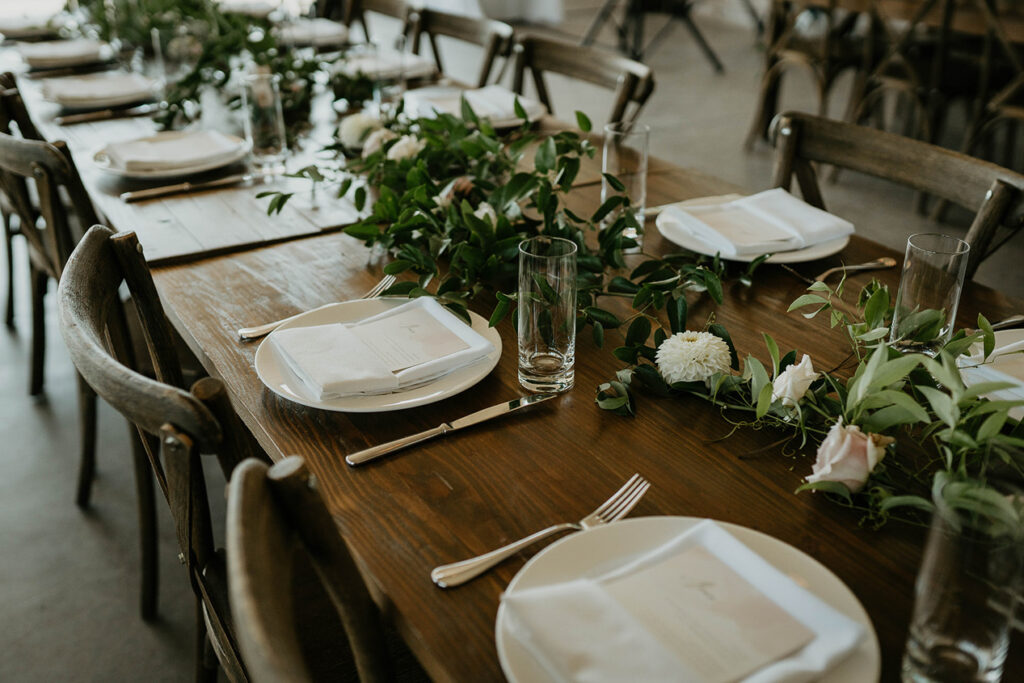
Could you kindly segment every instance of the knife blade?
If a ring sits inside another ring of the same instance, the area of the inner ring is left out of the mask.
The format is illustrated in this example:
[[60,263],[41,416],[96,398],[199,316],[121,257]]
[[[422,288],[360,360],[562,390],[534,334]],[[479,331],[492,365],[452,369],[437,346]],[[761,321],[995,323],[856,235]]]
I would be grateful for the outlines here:
[[120,199],[127,203],[148,199],[164,197],[196,191],[250,182],[255,176],[251,174],[237,174],[222,178],[198,183],[185,182],[177,184],[121,193]]
[[159,111],[159,105],[147,104],[129,108],[111,108],[95,111],[85,112],[54,117],[54,123],[61,126],[114,119],[147,116]]
[[559,394],[549,393],[542,393],[519,398],[479,410],[463,417],[413,435],[395,440],[348,455],[345,459],[350,466],[355,466],[378,458],[414,444],[508,414],[529,406],[554,398]]

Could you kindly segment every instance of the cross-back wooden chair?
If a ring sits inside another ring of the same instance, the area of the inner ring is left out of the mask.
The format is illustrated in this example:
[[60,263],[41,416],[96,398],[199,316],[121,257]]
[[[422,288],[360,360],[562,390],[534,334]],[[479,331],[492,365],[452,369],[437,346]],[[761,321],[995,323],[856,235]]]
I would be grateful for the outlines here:
[[874,129],[800,113],[788,112],[778,116],[771,126],[776,150],[772,185],[789,190],[795,175],[805,202],[820,208],[825,207],[813,164],[828,165],[860,172],[895,182],[961,206],[975,215],[965,239],[971,247],[966,277],[972,280],[980,263],[1016,233],[1024,223],[1024,176],[1000,166],[920,141]]
[[[219,380],[208,378],[198,381],[189,392],[182,388],[182,374],[173,338],[135,233],[114,233],[106,227],[94,226],[82,239],[67,262],[57,293],[62,335],[77,370],[99,396],[128,419],[132,429],[141,507],[153,507],[152,481],[155,477],[170,509],[180,549],[179,558],[185,566],[196,598],[197,647],[196,680],[214,681],[218,670],[206,650],[209,643],[231,681],[247,680],[235,642],[227,598],[226,562],[215,547],[200,453],[215,453],[227,478],[236,463],[251,453]],[[127,285],[138,317],[155,380],[139,372],[140,363],[130,342],[126,313],[118,293],[121,284]],[[155,598],[155,533],[150,529],[149,539],[143,538],[144,571],[152,563],[148,579]]]
[[408,35],[413,14],[409,5],[405,0],[317,0],[315,7],[315,12],[317,16],[340,21],[351,30],[354,23],[358,22],[362,28],[365,39],[370,42],[371,36],[366,17],[366,13],[375,13],[399,19],[403,22],[402,35]]
[[[520,94],[524,93],[526,71],[530,72],[539,99],[552,112],[552,105],[544,78],[544,72],[554,72],[579,80],[583,80],[614,91],[613,105],[608,122],[635,120],[654,89],[654,79],[650,68],[643,64],[598,48],[581,46],[560,40],[531,35],[517,37],[513,52],[515,60],[513,90]],[[626,112],[632,106],[631,114]]]
[[286,587],[295,585],[295,579],[311,563],[314,577],[337,613],[339,633],[330,635],[337,652],[347,640],[351,657],[348,664],[365,683],[390,680],[428,680],[407,652],[398,657],[382,624],[381,615],[335,523],[318,492],[315,480],[300,457],[290,456],[269,468],[259,460],[249,460],[236,467],[229,485],[227,520],[227,548],[231,605],[243,657],[253,680],[259,683],[297,683],[320,679],[315,673],[322,664],[311,659],[299,626],[309,606],[298,602]]
[[412,50],[416,54],[420,53],[422,37],[427,35],[439,74],[444,72],[437,36],[445,36],[480,46],[484,49],[477,86],[482,87],[488,84],[494,63],[499,56],[507,57],[511,49],[513,30],[509,24],[495,20],[458,15],[429,9],[417,10],[418,20],[415,24],[413,36]]

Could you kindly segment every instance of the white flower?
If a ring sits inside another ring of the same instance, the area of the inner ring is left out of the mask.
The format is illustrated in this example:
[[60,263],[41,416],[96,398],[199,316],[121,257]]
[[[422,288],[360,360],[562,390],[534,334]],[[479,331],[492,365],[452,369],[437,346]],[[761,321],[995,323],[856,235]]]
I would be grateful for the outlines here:
[[805,353],[799,364],[792,364],[776,377],[773,384],[772,400],[781,400],[784,406],[795,406],[806,393],[811,384],[818,378],[819,374],[814,371],[810,357]]
[[345,117],[341,121],[338,134],[342,145],[348,148],[356,149],[362,146],[371,132],[381,128],[383,124],[379,119],[366,113],[360,112]]
[[491,226],[495,226],[497,222],[497,215],[493,206],[486,202],[481,202],[474,212],[474,216],[489,223]]
[[668,383],[705,381],[715,374],[727,371],[730,364],[730,352],[727,343],[716,335],[706,332],[683,331],[675,334],[664,341],[659,347],[656,353],[656,360],[662,376]]
[[426,140],[419,140],[411,135],[405,135],[400,138],[389,148],[386,156],[388,160],[396,161],[413,157],[419,153],[426,145]]
[[389,129],[383,128],[378,128],[369,134],[363,143],[362,157],[366,158],[375,153],[387,142],[397,137],[395,133]]
[[863,488],[870,474],[885,455],[885,447],[894,441],[894,438],[875,434],[864,434],[857,425],[843,425],[841,416],[830,430],[826,438],[819,447],[816,461],[812,467],[812,474],[805,478],[807,482],[831,481],[844,484],[853,494]]

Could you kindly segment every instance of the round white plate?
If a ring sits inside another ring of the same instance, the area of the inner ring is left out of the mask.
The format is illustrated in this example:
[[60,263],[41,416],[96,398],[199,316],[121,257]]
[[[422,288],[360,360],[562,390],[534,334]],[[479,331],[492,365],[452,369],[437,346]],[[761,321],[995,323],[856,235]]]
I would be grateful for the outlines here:
[[[645,552],[665,543],[702,520],[691,517],[647,517],[629,519],[568,536],[550,545],[525,564],[506,589],[506,593],[591,576],[598,576]],[[861,683],[878,680],[881,668],[880,652],[876,634],[866,612],[849,588],[823,565],[801,551],[777,539],[757,531],[733,524],[718,522],[721,526],[768,562],[832,607],[865,627],[867,634],[858,649],[821,679],[825,683]],[[509,633],[506,612],[503,604],[498,611],[495,630],[497,651],[502,670],[511,683],[546,683],[553,680],[527,650]]]
[[[172,169],[145,171],[130,171],[114,166],[107,154],[105,147],[96,152],[93,157],[93,162],[95,166],[106,172],[119,177],[134,179],[146,179],[155,180],[173,178],[200,173],[230,165],[245,159],[249,152],[249,144],[244,140],[235,136],[227,135],[237,143],[237,150],[229,156],[209,162],[192,166]],[[169,139],[190,135],[190,131],[165,131],[155,135],[142,138],[138,140],[154,141]]]
[[[851,240],[848,235],[800,249],[773,253],[766,263],[798,263],[812,261],[836,254],[844,249]],[[693,252],[710,256],[714,256],[719,249],[681,230],[675,230],[665,227],[659,223],[657,228],[664,238],[677,245]],[[722,255],[723,260],[748,263],[754,260],[758,255],[747,256],[747,255],[730,257]]]
[[[266,338],[257,349],[254,365],[259,378],[273,392],[287,399],[310,407],[341,412],[382,412],[406,409],[439,401],[464,391],[477,383],[493,370],[500,358],[502,346],[500,335],[480,316],[470,311],[472,328],[492,343],[494,350],[480,361],[453,371],[434,381],[394,393],[377,395],[351,396],[322,401],[313,396],[298,377],[284,364]],[[277,329],[286,329],[360,320],[410,301],[397,297],[356,300],[332,304],[306,313]]]

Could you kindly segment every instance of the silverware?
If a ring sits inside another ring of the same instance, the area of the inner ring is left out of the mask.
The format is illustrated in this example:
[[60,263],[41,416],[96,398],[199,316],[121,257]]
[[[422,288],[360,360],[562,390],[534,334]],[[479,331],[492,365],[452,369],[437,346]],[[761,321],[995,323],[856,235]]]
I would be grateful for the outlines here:
[[159,105],[151,104],[147,104],[129,108],[109,109],[71,114],[55,117],[53,122],[59,125],[68,125],[114,119],[147,116],[159,111]]
[[843,271],[850,272],[880,269],[885,269],[893,267],[897,264],[896,258],[888,257],[882,257],[875,260],[860,264],[834,267],[826,270],[813,278],[813,282],[823,282],[830,276],[835,273]]
[[557,397],[552,393],[542,393],[519,398],[480,410],[463,417],[427,430],[348,455],[345,459],[350,466],[354,466],[365,463],[407,447],[447,433],[475,425],[485,421],[506,415],[521,409]]
[[[241,341],[248,341],[259,338],[268,334],[282,325],[291,321],[311,311],[305,311],[286,318],[252,327],[239,329],[237,333]],[[372,288],[359,298],[364,299],[374,298],[393,285],[396,280],[395,275],[386,275]],[[335,304],[332,302],[311,310],[319,310]]]
[[992,330],[1011,329],[1024,326],[1024,315],[1018,314],[1006,318],[992,324]]
[[631,511],[650,487],[649,481],[635,473],[624,486],[593,512],[578,522],[555,525],[488,553],[466,560],[437,567],[431,572],[431,578],[436,585],[443,588],[455,587],[472,579],[526,547],[555,534],[570,530],[581,531],[613,522],[619,520]]
[[184,182],[177,184],[121,193],[120,199],[127,203],[143,200],[170,196],[203,190],[251,182],[256,177],[252,174],[237,174],[213,180],[197,183]]

